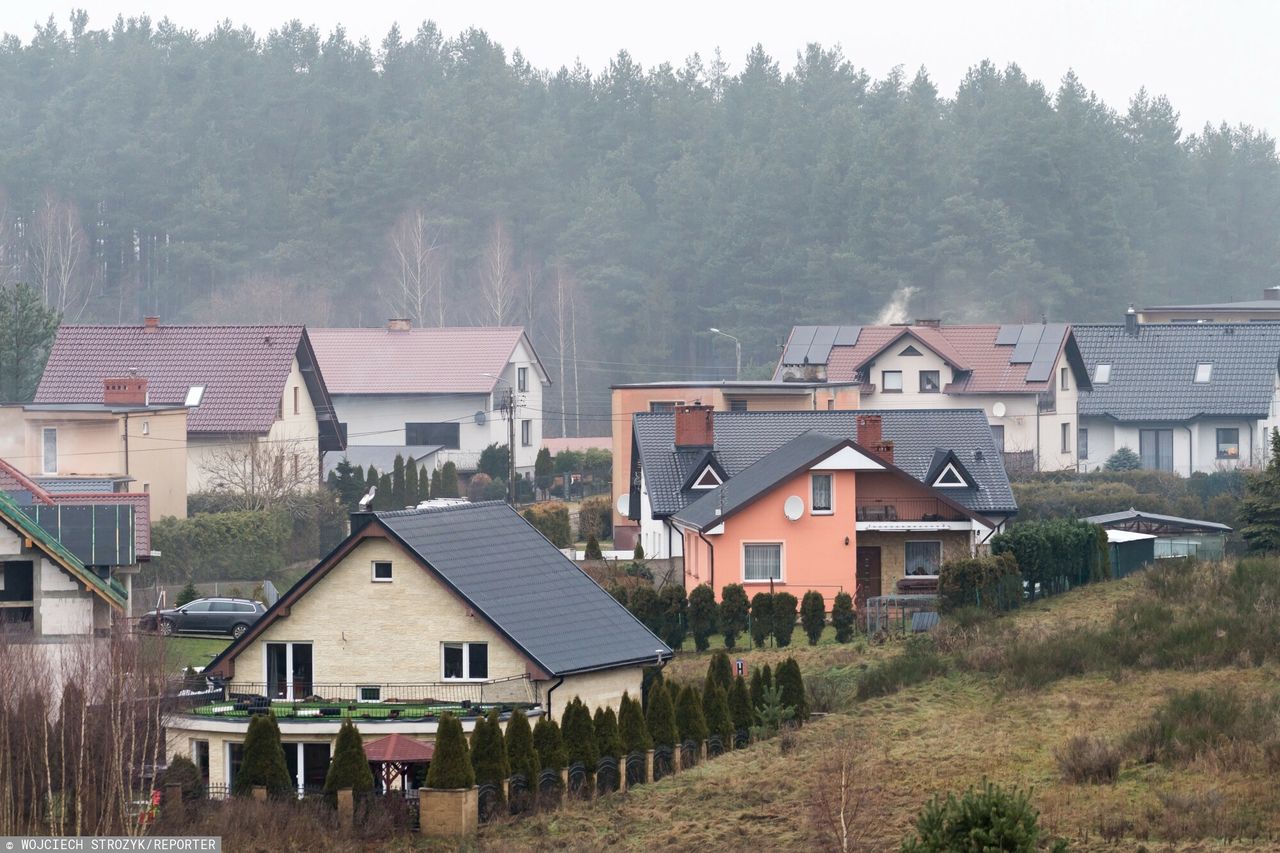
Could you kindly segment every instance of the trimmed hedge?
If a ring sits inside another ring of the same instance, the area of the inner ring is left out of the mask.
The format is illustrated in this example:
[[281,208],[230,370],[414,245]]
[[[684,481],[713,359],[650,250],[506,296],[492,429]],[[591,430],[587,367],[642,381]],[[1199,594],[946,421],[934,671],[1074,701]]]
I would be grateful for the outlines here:
[[735,649],[738,635],[747,633],[750,623],[750,607],[744,587],[740,584],[730,584],[723,587],[716,620],[723,635],[726,649]]
[[505,734],[505,743],[509,768],[512,775],[520,775],[524,777],[527,787],[535,791],[541,766],[537,751],[534,746],[533,734],[525,710],[517,708],[511,712]]
[[548,502],[534,505],[524,510],[523,517],[558,548],[569,548],[573,543],[570,527],[568,506],[561,502]]
[[856,627],[856,615],[853,604],[853,596],[847,592],[840,592],[834,597],[831,620],[838,643],[847,643],[851,641],[854,635]]
[[469,788],[475,785],[475,774],[471,761],[467,739],[463,731],[461,723],[452,713],[444,712],[440,718],[435,744],[435,752],[427,774],[427,787],[438,789],[452,789]]
[[658,681],[650,688],[648,709],[646,715],[646,727],[655,746],[676,746],[679,740],[674,703],[666,685]]
[[811,590],[803,596],[800,610],[802,627],[810,645],[817,645],[826,623],[826,616],[825,601],[821,593]]
[[1031,598],[1058,593],[1091,582],[1109,579],[1111,575],[1109,549],[1099,546],[1101,528],[1097,525],[1075,520],[1058,520],[1054,521],[1017,523],[991,540],[992,554],[1011,554],[1015,559]]
[[692,741],[699,743],[708,737],[708,727],[704,713],[701,694],[689,685],[685,685],[678,693],[675,712],[677,729],[681,742]]
[[772,617],[773,601],[773,596],[768,593],[762,592],[756,594],[751,598],[750,607],[750,632],[754,646],[761,647],[770,635],[773,623]]
[[232,789],[234,795],[249,795],[255,786],[264,786],[272,797],[288,797],[294,792],[294,783],[289,774],[280,738],[280,733],[275,716],[270,713],[266,715],[254,715],[250,721],[243,745],[243,756],[241,766],[234,779]]
[[182,519],[166,517],[154,522],[152,528],[152,546],[164,555],[154,561],[167,577],[184,577],[188,579],[215,578],[222,580],[241,580],[260,579],[264,574],[284,568],[293,527],[292,521],[286,511],[241,511],[204,514]]
[[797,613],[798,601],[793,594],[786,592],[778,592],[773,595],[772,609],[773,629],[773,636],[778,647],[786,647],[790,645],[797,622]]
[[579,536],[584,539],[590,536],[594,536],[600,539],[612,538],[613,532],[612,524],[613,516],[613,509],[610,498],[606,496],[594,496],[583,499],[579,507]]
[[709,647],[709,641],[716,628],[717,607],[713,590],[708,584],[699,584],[688,595],[688,626],[697,651],[706,651]]
[[947,561],[939,569],[939,586],[940,608],[944,613],[962,608],[975,606],[994,611],[1013,609],[1019,606],[1023,597],[1023,579],[1014,556],[1008,552],[998,555],[977,557]]
[[642,752],[653,747],[653,742],[648,732],[643,709],[639,700],[630,698],[629,693],[624,692],[619,709],[619,726],[622,743],[626,754]]
[[493,708],[487,716],[478,720],[472,733],[471,746],[471,762],[477,784],[493,784],[496,788],[494,802],[501,803],[505,801],[502,790],[502,782],[511,776],[511,766],[508,758],[498,708]]
[[374,779],[363,746],[362,738],[358,730],[349,718],[345,718],[340,728],[334,749],[334,753],[325,778],[324,793],[332,795],[342,788],[351,788],[356,797],[373,792]]

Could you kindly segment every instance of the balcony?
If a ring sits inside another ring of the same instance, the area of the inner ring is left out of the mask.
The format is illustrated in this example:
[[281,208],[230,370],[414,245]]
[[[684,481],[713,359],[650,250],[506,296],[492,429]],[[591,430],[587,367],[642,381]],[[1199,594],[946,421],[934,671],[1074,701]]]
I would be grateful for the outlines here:
[[943,502],[935,498],[856,498],[856,521],[861,522],[963,522],[969,520],[965,515]]

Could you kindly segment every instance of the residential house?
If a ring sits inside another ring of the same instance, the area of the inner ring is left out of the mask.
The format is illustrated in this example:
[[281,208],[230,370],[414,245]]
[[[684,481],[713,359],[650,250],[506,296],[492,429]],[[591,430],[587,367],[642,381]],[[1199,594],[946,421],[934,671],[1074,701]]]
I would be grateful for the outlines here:
[[1280,388],[1280,323],[1194,323],[1142,324],[1129,312],[1125,324],[1076,325],[1074,331],[1091,377],[1091,390],[1080,397],[1080,430],[1077,443],[1082,470],[1098,470],[1121,447],[1136,451],[1144,468],[1176,472],[1182,475],[1265,464],[1269,452],[1268,433],[1279,424],[1277,393]]
[[330,399],[305,328],[299,325],[217,326],[163,326],[157,317],[147,317],[141,326],[60,326],[34,400],[36,405],[105,404],[104,379],[118,377],[144,379],[145,404],[186,408],[186,478],[188,492],[245,487],[238,476],[244,469],[261,478],[261,467],[269,468],[271,478],[319,481],[321,454],[344,448]]
[[918,321],[913,324],[881,326],[794,326],[773,377],[783,381],[860,382],[863,403],[877,409],[914,409],[981,408],[1011,469],[1064,470],[1076,468],[1077,395],[1088,388],[1089,379],[1070,328],[1064,324],[998,325],[944,325],[937,321]]
[[167,720],[169,755],[190,754],[214,784],[232,784],[252,709],[274,709],[292,770],[300,787],[322,783],[342,716],[351,716],[366,738],[398,733],[431,744],[442,709],[453,710],[470,730],[477,716],[496,706],[504,716],[516,707],[558,718],[575,695],[591,706],[617,707],[624,691],[640,695],[643,667],[668,661],[673,652],[506,504],[489,502],[353,515],[351,534],[276,602],[255,626],[216,658],[205,671],[225,683],[228,698]]
[[[712,582],[716,590],[730,582],[782,580],[786,564],[793,565],[792,577],[829,586],[834,576],[845,590],[854,588],[854,556],[863,561],[864,590],[892,591],[895,580],[923,566],[934,570],[945,559],[973,553],[1018,510],[1002,462],[983,412],[975,409],[776,412],[716,412],[702,406],[681,406],[675,412],[635,414],[632,489],[629,500],[647,557],[685,557],[686,583]],[[821,570],[808,566],[806,537],[818,530],[835,530],[848,555],[821,553],[834,561]],[[735,522],[731,548],[708,540],[718,524],[706,516],[736,508],[748,521]],[[783,524],[775,531],[771,512],[793,495],[804,505],[799,524]],[[768,553],[772,568],[746,573],[747,549],[738,547],[750,540],[770,547],[749,549],[756,557]],[[789,543],[797,550],[795,562],[784,556]],[[758,522],[765,538],[759,540],[751,529]],[[884,582],[878,586],[870,579],[877,573]]]
[[[506,447],[514,434],[516,474],[532,474],[542,439],[543,391],[550,381],[524,329],[517,327],[471,327],[413,328],[408,319],[392,319],[385,328],[322,328],[309,330],[348,445],[441,446],[434,458],[439,466],[450,460],[462,471],[475,471],[482,450],[493,443]],[[507,395],[514,394],[514,428],[509,422]]]
[[1280,321],[1280,286],[1273,286],[1262,290],[1262,299],[1254,300],[1178,305],[1161,305],[1146,307],[1137,312],[1140,323],[1241,323],[1265,321]]
[[614,548],[632,550],[640,533],[639,527],[619,509],[619,500],[628,493],[632,452],[632,415],[644,412],[668,412],[687,404],[704,405],[716,411],[807,411],[854,410],[859,407],[859,384],[854,382],[752,381],[666,381],[614,385],[611,390],[612,434],[612,479],[614,495]]

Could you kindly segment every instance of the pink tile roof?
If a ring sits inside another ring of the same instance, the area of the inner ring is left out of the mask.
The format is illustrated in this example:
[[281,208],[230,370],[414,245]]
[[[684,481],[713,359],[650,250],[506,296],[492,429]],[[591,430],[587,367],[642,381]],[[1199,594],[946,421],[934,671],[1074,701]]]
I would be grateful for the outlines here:
[[305,337],[304,326],[159,326],[149,331],[142,326],[94,326],[61,325],[35,397],[34,403],[102,403],[104,378],[126,376],[131,369],[147,379],[151,405],[183,405],[190,386],[206,386],[201,404],[188,413],[189,433],[265,433],[274,421],[295,354]]
[[482,374],[501,375],[525,331],[519,327],[440,327],[391,330],[384,328],[316,328],[308,331],[331,394],[490,393],[497,381]]

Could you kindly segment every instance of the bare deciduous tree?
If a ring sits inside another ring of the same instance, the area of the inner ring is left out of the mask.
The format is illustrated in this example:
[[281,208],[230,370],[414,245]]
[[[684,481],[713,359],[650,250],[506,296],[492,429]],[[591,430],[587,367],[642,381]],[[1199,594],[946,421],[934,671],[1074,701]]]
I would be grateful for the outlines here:
[[302,323],[319,326],[330,324],[336,313],[329,293],[323,288],[305,286],[296,279],[279,277],[266,273],[255,273],[216,290],[197,314],[213,321],[227,323]]
[[822,842],[821,848],[847,853],[852,850],[864,850],[863,843],[867,828],[860,819],[872,791],[861,763],[857,744],[849,736],[841,736],[825,750],[818,776],[819,782],[810,803],[810,823]]
[[35,285],[40,291],[47,306],[56,310],[68,321],[78,320],[85,310],[92,294],[92,279],[82,267],[87,253],[87,241],[80,223],[79,213],[73,204],[47,192],[36,213],[30,235],[30,239]]
[[233,495],[240,510],[262,510],[278,508],[293,509],[295,499],[313,492],[319,484],[319,464],[313,448],[305,441],[288,439],[254,441],[215,448],[206,455],[200,467],[211,489]]
[[444,247],[442,229],[433,223],[420,208],[402,214],[389,237],[391,252],[392,281],[384,291],[384,297],[398,316],[410,318],[416,326],[445,326]]
[[479,265],[479,288],[483,313],[482,322],[499,326],[510,325],[517,316],[519,285],[515,271],[513,246],[506,224],[501,220],[496,220],[490,233],[490,237],[481,255]]

